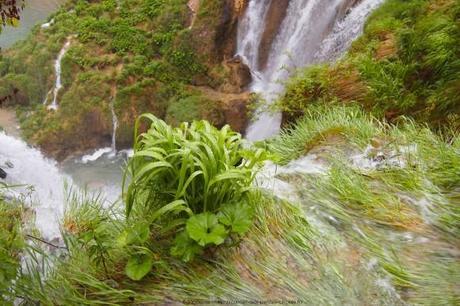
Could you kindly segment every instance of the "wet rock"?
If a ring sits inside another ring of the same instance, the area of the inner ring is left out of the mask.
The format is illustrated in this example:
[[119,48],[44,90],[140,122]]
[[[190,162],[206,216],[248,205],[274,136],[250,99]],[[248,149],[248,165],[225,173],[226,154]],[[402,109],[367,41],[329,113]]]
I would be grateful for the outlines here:
[[0,168],[0,179],[6,179],[7,175],[7,174],[4,170]]
[[223,65],[227,75],[226,82],[220,87],[220,91],[227,93],[233,93],[238,94],[244,92],[247,86],[252,82],[252,78],[250,69],[243,61],[241,57],[237,56],[229,60],[225,61]]
[[281,25],[283,21],[286,16],[288,7],[290,2],[289,0],[278,0],[276,1],[272,1],[268,10],[265,22],[265,27],[259,47],[259,63],[258,61],[259,70],[262,70],[266,67],[272,44],[278,33]]

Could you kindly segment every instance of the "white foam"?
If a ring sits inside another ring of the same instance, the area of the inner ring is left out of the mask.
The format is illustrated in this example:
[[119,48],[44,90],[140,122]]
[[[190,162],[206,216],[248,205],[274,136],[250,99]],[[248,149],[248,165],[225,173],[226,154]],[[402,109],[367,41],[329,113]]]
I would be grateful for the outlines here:
[[45,239],[51,240],[60,237],[59,222],[64,210],[65,196],[64,184],[67,182],[71,184],[71,178],[61,173],[58,168],[56,161],[45,158],[40,151],[29,146],[21,140],[11,137],[0,131],[0,164],[4,164],[7,161],[11,162],[15,167],[7,169],[8,176],[7,183],[11,185],[24,185],[21,187],[16,187],[10,190],[11,195],[16,197],[28,193],[30,194],[23,200],[35,210],[35,224]]
[[115,155],[115,153],[114,153],[112,148],[111,147],[108,147],[104,148],[98,149],[91,154],[85,155],[82,157],[81,162],[85,164],[89,162],[93,162],[96,161],[104,155],[107,154],[112,154],[113,158]]
[[51,19],[49,22],[45,23],[44,22],[41,26],[41,28],[46,29],[53,25],[54,23],[54,19]]

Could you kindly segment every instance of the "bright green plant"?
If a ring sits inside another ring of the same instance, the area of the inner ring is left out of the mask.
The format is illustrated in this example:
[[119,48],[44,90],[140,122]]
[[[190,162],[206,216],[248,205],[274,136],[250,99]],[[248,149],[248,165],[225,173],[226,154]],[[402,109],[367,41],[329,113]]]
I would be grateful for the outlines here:
[[141,135],[135,135],[134,155],[129,164],[127,174],[130,178],[130,185],[124,184],[127,218],[144,218],[150,228],[160,226],[160,236],[176,235],[174,245],[171,249],[171,254],[189,262],[196,254],[201,254],[206,247],[221,245],[229,238],[235,238],[246,233],[252,223],[253,211],[248,203],[247,196],[251,188],[256,168],[265,157],[264,151],[260,149],[253,151],[245,148],[241,135],[230,130],[228,126],[218,130],[205,121],[193,122],[192,124],[184,123],[179,128],[172,128],[163,121],[151,115],[144,115],[137,121],[136,132],[139,127],[141,118],[148,119],[151,123],[149,130]]
[[23,215],[23,207],[15,203],[8,203],[2,199],[1,189],[5,187],[0,184],[0,298],[8,299],[10,291],[9,288],[17,275],[20,264],[20,254],[24,246],[24,241],[21,226]]

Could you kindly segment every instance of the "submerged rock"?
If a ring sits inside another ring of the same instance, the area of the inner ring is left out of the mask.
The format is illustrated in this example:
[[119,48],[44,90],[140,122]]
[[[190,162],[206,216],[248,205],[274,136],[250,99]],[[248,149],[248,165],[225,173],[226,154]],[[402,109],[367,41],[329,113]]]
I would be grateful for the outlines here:
[[10,161],[6,161],[5,163],[5,167],[6,166],[11,169],[15,168],[14,167],[14,164]]
[[0,169],[0,179],[5,179],[7,177],[7,173],[1,168]]

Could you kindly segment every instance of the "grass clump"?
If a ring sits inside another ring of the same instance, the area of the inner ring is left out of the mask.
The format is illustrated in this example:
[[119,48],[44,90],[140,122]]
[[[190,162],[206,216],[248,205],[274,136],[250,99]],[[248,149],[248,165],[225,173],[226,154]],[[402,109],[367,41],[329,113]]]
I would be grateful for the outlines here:
[[366,146],[372,138],[379,133],[374,121],[367,116],[364,111],[357,107],[337,107],[331,112],[327,106],[310,107],[303,118],[296,122],[296,124],[281,131],[280,135],[274,139],[268,141],[268,148],[278,156],[280,162],[284,164],[290,161],[298,158],[304,155],[316,146],[332,138],[346,138],[357,146],[362,148]]

